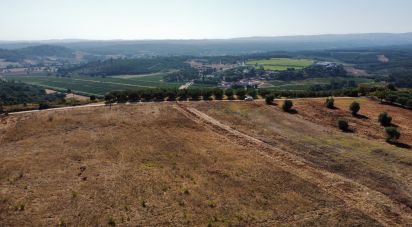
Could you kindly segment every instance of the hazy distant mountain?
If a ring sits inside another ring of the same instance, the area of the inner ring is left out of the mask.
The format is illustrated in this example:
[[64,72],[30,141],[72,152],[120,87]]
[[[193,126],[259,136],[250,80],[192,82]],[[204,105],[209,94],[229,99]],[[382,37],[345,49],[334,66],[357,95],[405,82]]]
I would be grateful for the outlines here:
[[108,41],[88,40],[56,40],[29,42],[0,42],[0,48],[18,48],[42,44],[50,44],[62,46],[72,49],[100,55],[124,55],[131,56],[154,55],[225,55],[229,54],[233,55],[272,51],[284,51],[317,50],[368,47],[378,47],[408,45],[412,45],[412,33],[395,34],[385,33],[375,33],[372,34],[323,35],[307,36],[258,37],[227,39],[195,40],[112,40]]
[[10,61],[20,61],[25,59],[29,59],[41,57],[53,57],[68,58],[73,57],[73,53],[74,51],[68,48],[60,46],[48,45],[40,45],[36,46],[30,46],[22,48],[16,49],[0,49],[0,59],[4,59]]

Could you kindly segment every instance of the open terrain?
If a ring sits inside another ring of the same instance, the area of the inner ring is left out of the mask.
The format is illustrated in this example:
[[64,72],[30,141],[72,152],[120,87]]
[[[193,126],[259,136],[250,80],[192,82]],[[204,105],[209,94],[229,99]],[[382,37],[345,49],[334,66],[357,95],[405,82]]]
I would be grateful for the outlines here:
[[315,62],[313,60],[305,59],[300,59],[280,58],[272,58],[268,60],[252,60],[247,62],[246,64],[249,65],[255,65],[262,66],[266,70],[270,70],[283,71],[289,69],[287,68],[291,68],[300,69],[311,65]]
[[[298,114],[283,113],[278,106],[268,106],[261,103],[221,102],[162,103],[56,110],[11,116],[1,119],[0,130],[0,226],[53,226],[66,224],[70,226],[110,225],[205,226],[209,224],[213,226],[229,225],[244,226],[304,225],[333,226],[406,226],[412,222],[412,152],[383,143],[380,138],[358,137],[358,133],[341,133],[327,123],[318,123],[310,117],[313,113],[303,114],[304,105],[310,105],[303,102],[297,104]],[[369,109],[383,107],[376,102],[365,101],[368,105],[362,114],[366,115]],[[409,118],[407,110],[399,109],[393,119]],[[411,127],[411,121],[404,121],[404,127]]]

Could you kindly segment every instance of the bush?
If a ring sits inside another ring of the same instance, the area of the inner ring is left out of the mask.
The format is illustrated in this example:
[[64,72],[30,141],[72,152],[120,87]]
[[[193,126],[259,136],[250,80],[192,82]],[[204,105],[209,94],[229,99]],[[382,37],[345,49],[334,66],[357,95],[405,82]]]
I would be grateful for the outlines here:
[[328,97],[325,102],[325,106],[330,109],[333,109],[334,107],[334,101],[333,97]]
[[407,104],[408,100],[406,97],[398,97],[396,100],[396,102],[404,106]]
[[352,115],[357,115],[360,109],[360,104],[358,102],[354,101],[350,106],[350,108],[349,108],[352,113]]
[[111,217],[110,217],[108,221],[108,225],[111,226],[116,226],[115,220]]
[[259,90],[259,95],[263,97],[264,98],[266,98],[267,95],[270,95],[270,91],[268,90]]
[[293,102],[290,100],[285,100],[282,106],[282,108],[285,112],[289,112],[293,106]]
[[391,124],[392,118],[392,117],[387,114],[389,113],[384,112],[382,113],[380,113],[378,119],[378,120],[382,126],[389,126]]
[[233,89],[227,89],[225,92],[225,94],[229,100],[233,100],[234,99],[234,95],[235,93]]
[[90,99],[93,103],[96,99],[96,96],[95,95],[91,95],[93,96],[90,96]]
[[406,104],[407,106],[412,108],[412,99],[409,99]]
[[206,90],[202,90],[202,94],[203,100],[208,100],[206,101],[211,100],[212,100],[213,92],[213,91],[209,89],[204,89]]
[[239,90],[237,90],[236,95],[237,93],[237,97],[239,100],[243,100],[245,98],[246,94],[245,90],[241,89]]
[[393,127],[387,127],[385,128],[386,136],[386,141],[389,142],[395,142],[399,139],[401,135],[397,128]]
[[200,97],[202,94],[201,90],[197,89],[192,89],[188,90],[188,92],[189,98],[190,96],[192,100],[196,100],[195,101],[200,99]]
[[339,120],[337,121],[339,129],[343,131],[347,131],[349,128],[349,124],[347,120],[342,118],[339,118],[341,119],[337,119]]
[[255,100],[257,98],[257,94],[258,94],[256,90],[257,89],[250,89],[248,90],[247,91],[247,95],[248,95],[254,98]]
[[274,96],[272,95],[266,95],[265,100],[266,104],[268,105],[272,105],[274,100]]
[[44,102],[40,102],[39,105],[39,110],[42,110],[50,108],[49,107],[48,103]]
[[216,88],[214,90],[213,88],[213,93],[215,97],[217,100],[221,100],[223,97],[224,93],[222,89]]

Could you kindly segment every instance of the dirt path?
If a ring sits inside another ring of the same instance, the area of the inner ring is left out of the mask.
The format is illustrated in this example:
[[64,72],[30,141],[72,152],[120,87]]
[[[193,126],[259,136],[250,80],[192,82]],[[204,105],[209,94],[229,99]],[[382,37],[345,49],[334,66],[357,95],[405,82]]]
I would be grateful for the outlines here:
[[303,159],[295,155],[272,146],[260,140],[240,132],[197,110],[178,103],[175,108],[188,118],[213,130],[227,137],[232,141],[236,143],[254,148],[253,150],[274,161],[276,165],[284,170],[310,182],[316,185],[324,190],[328,193],[341,199],[351,208],[358,209],[377,221],[386,226],[407,226],[412,224],[412,210],[404,205],[395,202],[383,194],[367,187],[352,180],[330,172],[312,167]]

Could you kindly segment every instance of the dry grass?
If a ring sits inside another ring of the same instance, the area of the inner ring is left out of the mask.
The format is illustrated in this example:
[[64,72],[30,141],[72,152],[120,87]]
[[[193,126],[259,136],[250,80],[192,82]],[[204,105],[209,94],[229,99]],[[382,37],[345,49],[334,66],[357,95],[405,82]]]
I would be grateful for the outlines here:
[[176,226],[235,225],[271,226],[276,225],[316,225],[320,226],[355,225],[379,226],[378,222],[359,211],[348,207],[343,201],[326,193],[315,185],[276,167],[273,162],[253,151],[254,147],[240,145],[184,117],[169,104],[151,104],[142,106],[122,106],[111,109],[99,108],[40,113],[10,117],[0,126],[0,189],[0,226],[53,226],[66,224],[72,226],[105,226],[114,224],[123,226],[138,225]]
[[[262,103],[203,103],[191,104],[198,109],[214,117],[220,121],[238,130],[303,158],[315,167],[324,169],[342,175],[383,193],[396,201],[412,208],[412,153],[407,149],[398,148],[384,142],[383,137],[371,137],[361,133],[357,130],[353,133],[341,133],[336,126],[336,119],[342,115],[350,117],[349,111],[338,110],[329,110],[323,106],[323,100],[313,100],[295,101],[297,114],[284,113],[279,106],[268,106]],[[408,136],[407,129],[412,127],[411,118],[407,119],[410,114],[407,110],[402,109],[396,110],[392,107],[384,106],[365,99],[361,100],[362,113],[366,115],[369,111],[374,110],[378,111],[380,108],[391,113],[398,123],[400,118],[403,123],[400,129]],[[362,129],[372,132],[375,127],[382,130],[371,113],[370,120],[362,119]],[[337,100],[338,107],[341,108],[353,100]]]

